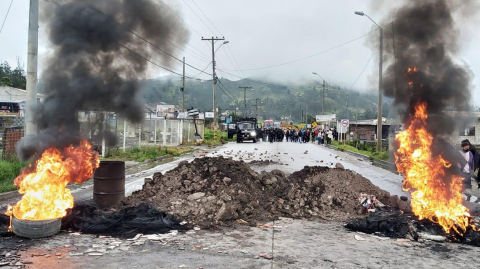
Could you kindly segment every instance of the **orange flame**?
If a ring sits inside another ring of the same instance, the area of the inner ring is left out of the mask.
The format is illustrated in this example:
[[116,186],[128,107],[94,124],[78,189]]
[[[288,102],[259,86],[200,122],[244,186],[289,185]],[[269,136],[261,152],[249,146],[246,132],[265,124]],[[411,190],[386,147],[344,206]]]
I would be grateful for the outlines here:
[[66,215],[66,210],[73,207],[74,200],[69,189],[65,187],[70,183],[81,183],[89,179],[93,176],[93,170],[99,166],[99,160],[98,155],[92,149],[92,145],[86,140],[81,140],[79,147],[69,146],[64,149],[63,153],[59,150],[55,148],[49,148],[43,152],[41,158],[37,160],[34,164],[22,170],[21,174],[15,179],[14,184],[18,187],[21,194],[24,194],[22,198],[10,211],[16,218],[24,220],[47,220],[61,218]]
[[428,219],[441,225],[447,234],[453,230],[461,235],[465,232],[470,225],[470,215],[468,210],[462,203],[462,179],[460,176],[448,175],[446,169],[451,167],[451,163],[445,160],[441,155],[437,156],[432,155],[431,148],[433,137],[426,129],[426,120],[428,117],[426,103],[418,103],[415,108],[415,114],[409,127],[397,135],[396,139],[399,143],[399,147],[395,155],[397,170],[405,176],[402,187],[404,191],[411,191],[411,204],[413,212],[421,219]]

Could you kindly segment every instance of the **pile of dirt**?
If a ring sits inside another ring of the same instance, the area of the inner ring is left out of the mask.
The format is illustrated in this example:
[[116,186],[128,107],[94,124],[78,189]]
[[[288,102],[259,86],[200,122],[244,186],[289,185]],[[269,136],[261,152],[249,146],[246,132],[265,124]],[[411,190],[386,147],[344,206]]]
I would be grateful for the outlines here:
[[248,163],[248,164],[252,166],[266,166],[270,165],[279,164],[281,165],[281,163],[273,161],[274,160],[254,160]]
[[366,193],[376,196],[382,203],[390,204],[390,196],[388,192],[382,190],[375,186],[367,179],[352,171],[336,168],[332,169],[327,167],[307,167],[287,177],[283,172],[276,170],[269,172],[256,173],[245,162],[217,157],[196,159],[190,163],[182,162],[174,169],[163,175],[157,172],[152,179],[146,179],[143,189],[134,193],[122,202],[125,207],[148,203],[153,205],[159,210],[173,214],[176,218],[205,227],[225,224],[231,221],[242,219],[252,225],[280,217],[305,218],[316,217],[335,220],[343,220],[357,216],[357,200],[360,193]]

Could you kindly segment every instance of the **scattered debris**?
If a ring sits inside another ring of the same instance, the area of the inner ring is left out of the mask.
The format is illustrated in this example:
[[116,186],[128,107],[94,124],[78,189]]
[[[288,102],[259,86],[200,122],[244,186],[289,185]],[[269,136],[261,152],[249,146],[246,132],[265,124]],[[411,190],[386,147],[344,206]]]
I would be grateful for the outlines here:
[[307,166],[303,169],[288,176],[276,169],[270,172],[255,173],[245,162],[232,160],[221,157],[194,159],[191,163],[182,162],[174,169],[164,174],[156,173],[151,181],[147,182],[140,191],[135,192],[123,201],[123,207],[136,206],[143,203],[150,203],[159,210],[173,214],[176,218],[207,228],[219,225],[225,225],[233,221],[242,220],[253,226],[259,222],[268,221],[282,216],[296,218],[319,217],[340,220],[344,220],[358,213],[355,209],[357,199],[361,193],[369,193],[385,204],[389,203],[390,195],[372,184],[369,180],[352,171],[318,166],[312,167]]
[[191,227],[187,225],[182,225],[172,216],[157,210],[149,205],[143,204],[139,204],[135,207],[131,208],[126,208],[119,210],[99,210],[92,204],[78,204],[62,220],[62,226],[65,230],[70,229],[84,233],[106,235],[113,235],[121,237],[132,237],[136,235],[132,240],[137,240],[142,234],[161,233],[166,233],[172,230],[187,230]]
[[355,240],[360,241],[366,241],[366,239],[358,235],[354,235]]

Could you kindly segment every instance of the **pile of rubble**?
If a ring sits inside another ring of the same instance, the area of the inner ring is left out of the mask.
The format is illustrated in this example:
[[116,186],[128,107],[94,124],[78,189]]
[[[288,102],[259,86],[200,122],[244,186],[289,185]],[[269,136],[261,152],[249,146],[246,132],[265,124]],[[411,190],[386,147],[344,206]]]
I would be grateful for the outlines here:
[[152,179],[146,179],[143,189],[134,193],[123,201],[123,207],[135,206],[145,203],[153,204],[157,209],[172,214],[180,220],[184,220],[202,227],[210,227],[214,225],[224,225],[234,221],[244,224],[252,225],[281,217],[304,218],[317,217],[326,219],[343,220],[356,216],[363,211],[358,209],[358,198],[361,193],[367,193],[376,196],[378,200],[385,204],[390,204],[390,195],[372,184],[369,180],[352,171],[339,168],[315,167],[307,167],[288,176],[276,169],[270,172],[255,173],[244,161],[235,161],[221,157],[195,159],[192,163],[183,162],[176,168],[163,175],[157,172]]

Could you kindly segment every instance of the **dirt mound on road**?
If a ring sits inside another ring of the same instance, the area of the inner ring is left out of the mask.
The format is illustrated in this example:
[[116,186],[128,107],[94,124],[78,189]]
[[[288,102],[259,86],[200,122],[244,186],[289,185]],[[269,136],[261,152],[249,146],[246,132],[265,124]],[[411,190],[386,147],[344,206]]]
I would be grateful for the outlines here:
[[157,172],[152,179],[145,179],[145,184],[142,190],[136,192],[124,200],[124,206],[136,206],[142,203],[150,203],[158,209],[172,214],[180,220],[185,220],[203,227],[226,224],[230,221],[241,219],[246,221],[251,225],[261,222],[268,221],[281,216],[299,218],[317,217],[340,220],[348,219],[351,215],[356,215],[355,205],[359,194],[366,193],[377,196],[380,201],[388,203],[390,195],[372,184],[369,180],[352,171],[340,169],[332,169],[325,167],[308,167],[287,177],[280,169],[269,172],[256,173],[244,161],[235,161],[221,157],[196,159],[190,163],[182,162],[174,169],[163,175]]

